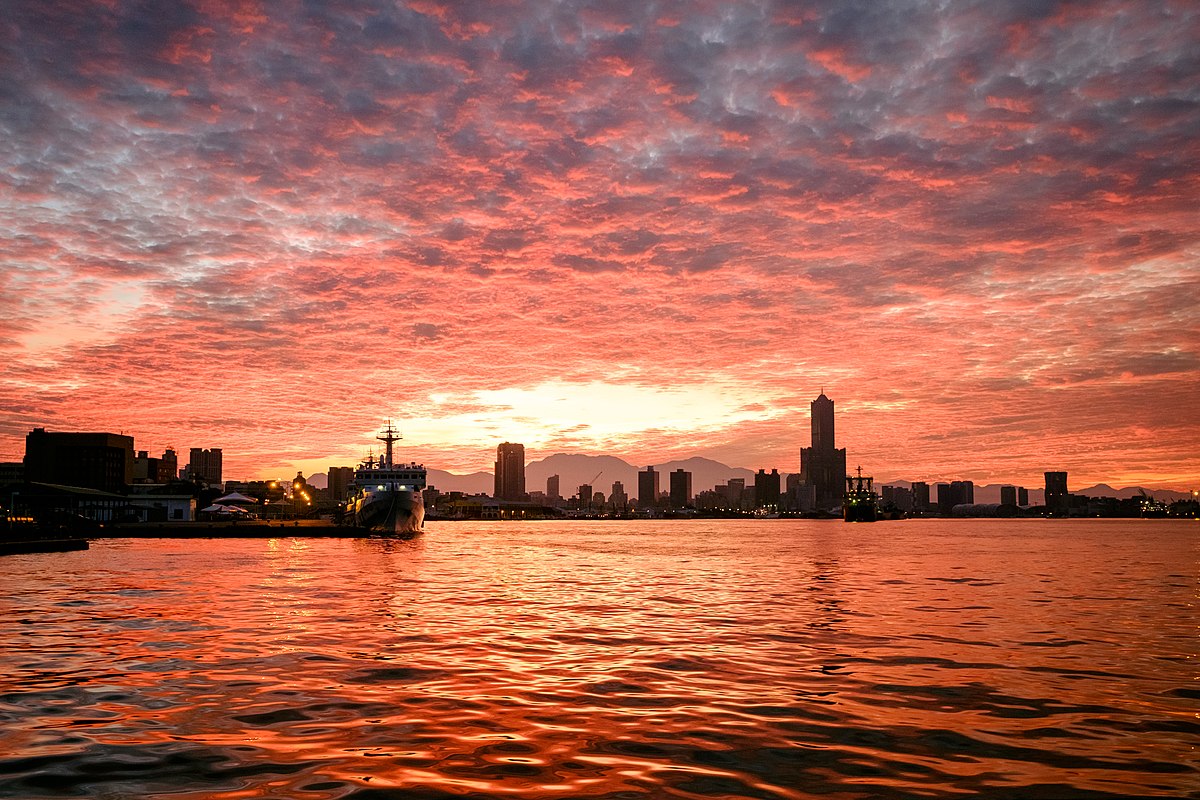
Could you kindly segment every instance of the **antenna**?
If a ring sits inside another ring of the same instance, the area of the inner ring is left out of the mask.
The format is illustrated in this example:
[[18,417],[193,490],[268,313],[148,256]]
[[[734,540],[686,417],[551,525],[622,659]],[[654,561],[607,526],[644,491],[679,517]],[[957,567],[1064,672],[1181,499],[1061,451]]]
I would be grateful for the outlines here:
[[391,421],[389,417],[384,433],[375,438],[386,443],[386,463],[381,463],[381,467],[393,468],[393,443],[402,439],[398,432],[392,426]]

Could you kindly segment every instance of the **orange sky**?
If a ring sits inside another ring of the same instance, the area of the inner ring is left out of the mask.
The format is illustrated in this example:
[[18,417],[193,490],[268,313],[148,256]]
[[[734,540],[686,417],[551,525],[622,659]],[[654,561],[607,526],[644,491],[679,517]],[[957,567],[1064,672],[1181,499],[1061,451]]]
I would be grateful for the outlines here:
[[808,435],[808,404],[822,389],[838,403],[838,437],[852,461],[882,479],[967,479],[1040,485],[1044,469],[1068,469],[1072,486],[1098,482],[1186,489],[1199,484],[1200,110],[1200,10],[1192,3],[898,3],[493,3],[340,4],[314,11],[297,4],[181,3],[151,15],[128,4],[16,2],[0,31],[0,351],[0,460],[20,460],[28,429],[125,431],[140,449],[223,447],[227,477],[272,476],[354,462],[389,415],[405,429],[404,455],[456,473],[490,468],[499,441],[524,441],[530,460],[558,452],[609,453],[643,465],[699,454],[737,466],[795,471]]

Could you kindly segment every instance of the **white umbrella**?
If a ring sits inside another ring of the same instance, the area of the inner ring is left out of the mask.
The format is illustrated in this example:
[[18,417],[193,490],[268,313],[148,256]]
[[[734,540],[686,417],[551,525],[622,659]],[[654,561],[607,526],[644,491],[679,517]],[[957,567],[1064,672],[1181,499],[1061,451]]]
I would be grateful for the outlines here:
[[257,503],[255,499],[236,492],[234,492],[213,501],[218,504],[235,503]]

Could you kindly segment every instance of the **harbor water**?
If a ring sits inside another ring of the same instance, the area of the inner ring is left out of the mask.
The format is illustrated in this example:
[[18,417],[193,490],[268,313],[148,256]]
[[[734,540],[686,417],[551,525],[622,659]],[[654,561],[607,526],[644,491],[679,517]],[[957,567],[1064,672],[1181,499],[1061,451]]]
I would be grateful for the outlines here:
[[431,523],[417,539],[99,539],[86,551],[0,558],[0,798],[438,798],[1053,798],[1200,797],[1199,522],[1161,520],[915,520],[854,525],[833,521],[740,521]]

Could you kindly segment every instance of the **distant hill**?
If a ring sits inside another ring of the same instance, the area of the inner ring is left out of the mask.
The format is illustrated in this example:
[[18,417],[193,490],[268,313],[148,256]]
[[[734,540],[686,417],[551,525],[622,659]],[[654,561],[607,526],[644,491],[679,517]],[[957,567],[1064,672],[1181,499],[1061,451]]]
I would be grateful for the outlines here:
[[[559,475],[560,494],[565,497],[575,496],[580,485],[587,484],[593,485],[593,490],[609,495],[614,481],[621,481],[630,497],[637,497],[637,474],[647,465],[635,466],[615,456],[596,456],[572,454],[557,454],[532,462],[526,465],[526,491],[546,491],[546,480],[553,475]],[[732,478],[744,478],[747,486],[753,485],[755,472],[747,469],[730,467],[710,459],[695,457],[684,460],[655,464],[655,469],[664,475],[660,479],[660,491],[669,491],[668,473],[680,468],[692,472],[692,494],[709,489]],[[494,475],[489,472],[480,472],[464,475],[433,469],[428,469],[428,483],[444,492],[455,491],[491,494],[494,490]]]
[[[613,481],[621,481],[630,497],[637,497],[637,473],[647,465],[635,466],[617,457],[570,454],[556,454],[526,465],[526,491],[546,491],[546,478],[557,473],[560,477],[560,493],[565,497],[574,496],[581,484],[593,484],[593,490],[610,494]],[[710,489],[733,478],[744,478],[747,486],[753,486],[755,472],[749,469],[732,467],[710,459],[695,457],[653,465],[661,473],[660,490],[669,491],[668,473],[681,468],[692,473],[692,494]],[[472,494],[491,494],[494,490],[494,474],[484,471],[462,475],[431,468],[428,472],[428,484],[444,492],[460,491]],[[1113,488],[1105,483],[1072,490],[1072,494],[1100,497],[1133,498],[1143,492],[1165,502],[1188,499],[1189,493],[1137,487]],[[975,486],[975,502],[982,504],[1000,503],[1000,488],[1008,484],[989,484]],[[1044,489],[1028,487],[1030,505],[1044,504]],[[316,473],[306,479],[311,485],[321,488],[327,485],[326,473]],[[877,486],[887,485],[910,487],[912,482],[901,480],[877,482]],[[786,473],[781,473],[781,488],[786,487]],[[936,495],[935,482],[931,486],[931,494]]]
[[487,472],[478,472],[462,475],[436,469],[427,468],[427,484],[434,487],[443,492],[459,491],[469,494],[491,494],[494,490],[494,474]]
[[1140,494],[1153,495],[1154,499],[1170,503],[1191,498],[1188,492],[1138,487],[1128,487],[1116,489],[1106,484],[1100,484],[1087,488],[1072,490],[1071,494],[1078,494],[1093,497],[1112,497],[1121,499],[1137,498]]

